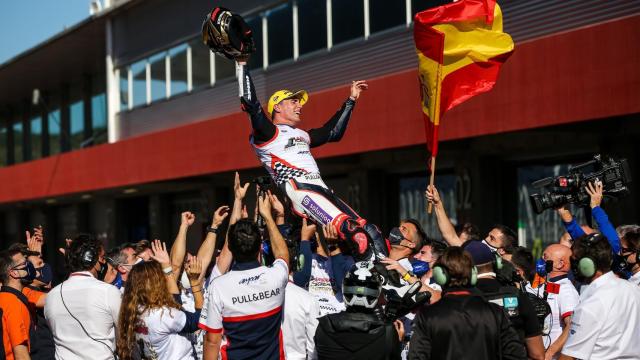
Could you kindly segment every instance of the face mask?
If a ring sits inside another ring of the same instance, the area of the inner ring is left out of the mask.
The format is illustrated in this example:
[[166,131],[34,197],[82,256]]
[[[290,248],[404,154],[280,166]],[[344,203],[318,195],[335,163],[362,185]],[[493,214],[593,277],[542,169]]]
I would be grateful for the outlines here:
[[389,238],[388,238],[391,245],[400,245],[401,241],[405,238],[398,227],[395,227],[390,230]]
[[108,270],[108,266],[106,262],[106,260],[104,263],[98,262],[99,266],[100,264],[100,268],[97,272],[96,276],[98,280],[103,281],[105,277]]
[[41,267],[36,269],[39,274],[41,274],[35,279],[45,284],[49,284],[52,280],[53,276],[51,268],[49,264],[45,264]]
[[122,278],[120,273],[118,272],[114,280],[113,280],[111,284],[115,286],[119,289],[122,288],[123,282]]
[[499,248],[497,248],[489,244],[486,240],[482,240],[482,243],[486,245],[493,253],[496,253],[497,252]]
[[33,281],[36,277],[36,270],[32,263],[30,261],[26,261],[26,262],[17,266],[12,269],[15,270],[22,270],[26,272],[26,275],[18,278],[19,279],[20,279],[23,284],[29,284],[33,282]]
[[183,288],[184,289],[190,289],[191,287],[188,276],[185,270],[182,274],[181,276],[181,280],[180,281]]
[[412,266],[412,270],[415,275],[419,277],[421,277],[425,274],[430,270],[429,263],[424,261],[419,260],[415,260],[411,263]]

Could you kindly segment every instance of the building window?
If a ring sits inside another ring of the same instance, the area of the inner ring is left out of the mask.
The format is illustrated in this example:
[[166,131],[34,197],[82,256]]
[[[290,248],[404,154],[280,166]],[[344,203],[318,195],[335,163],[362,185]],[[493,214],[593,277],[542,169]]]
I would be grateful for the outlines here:
[[132,106],[135,107],[146,104],[146,61],[143,60],[138,62],[131,65],[132,81],[133,102]]
[[267,12],[268,28],[268,60],[269,64],[274,64],[278,62],[293,58],[293,27],[292,8],[291,3],[288,2],[274,8]]
[[170,94],[172,96],[186,92],[188,90],[187,57],[187,44],[183,44],[169,50],[171,74],[170,81],[171,90]]
[[19,163],[24,161],[23,154],[23,126],[22,122],[18,120],[18,121],[13,123],[12,129],[13,133],[14,149],[14,163]]
[[151,102],[156,101],[167,98],[167,82],[165,56],[167,54],[163,53],[157,54],[153,56],[149,59],[151,74],[151,81],[150,85],[151,93]]
[[8,163],[7,155],[8,153],[8,139],[7,129],[5,125],[4,124],[0,124],[0,166],[6,166]]
[[369,0],[369,6],[370,32],[373,33],[406,24],[405,0]]
[[124,67],[119,70],[120,104],[120,110],[126,110],[129,106],[128,102],[129,98],[129,88],[128,77],[129,67]]
[[[248,63],[249,69],[263,68],[263,52],[262,25],[262,17],[258,16],[251,19],[247,19],[247,23],[252,30],[253,35],[253,39],[256,47],[256,51],[252,54]],[[219,59],[216,59],[216,64],[218,63]]]
[[332,1],[332,25],[333,45],[364,36],[364,5],[362,0],[341,0],[339,1]]
[[60,118],[61,114],[59,109],[55,109],[49,112],[47,117],[48,119],[49,141],[49,154],[53,155],[57,154],[61,152],[61,133]]
[[42,157],[42,118],[39,116],[35,116],[30,119],[30,136],[31,158],[33,160],[38,159]]
[[[190,42],[189,46],[191,47],[192,59],[192,85],[194,89],[200,88],[209,85],[211,82],[210,76],[211,72],[210,65],[210,50],[202,42],[200,38],[198,38]],[[173,62],[172,64],[172,73],[173,71]],[[173,73],[172,75],[172,82],[173,80]]]
[[70,105],[70,127],[71,145],[71,149],[79,149],[84,139],[84,105],[81,99],[75,102]]
[[327,25],[326,14],[326,0],[298,0],[298,7],[299,51],[300,55],[315,51],[327,47],[326,40],[327,34],[326,23]]
[[91,99],[92,122],[93,132],[93,144],[103,143],[107,141],[107,130],[106,107],[106,96],[104,92],[97,94],[93,95]]

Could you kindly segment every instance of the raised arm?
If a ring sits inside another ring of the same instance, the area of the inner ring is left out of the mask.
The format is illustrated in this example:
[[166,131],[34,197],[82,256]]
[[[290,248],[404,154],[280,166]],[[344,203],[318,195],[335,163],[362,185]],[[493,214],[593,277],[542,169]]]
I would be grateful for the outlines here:
[[238,61],[238,65],[240,68],[240,74],[243,78],[241,83],[240,96],[241,106],[242,110],[248,113],[250,117],[253,130],[252,134],[254,143],[257,145],[268,142],[270,140],[276,135],[276,127],[265,114],[257,97],[252,79],[245,61]]
[[[229,206],[221,206],[215,211],[210,228],[205,239],[199,249],[197,255],[198,259],[201,261],[203,269],[207,269],[213,258],[217,240],[220,233],[220,227],[225,219],[228,215]],[[206,272],[200,272],[200,283],[203,279]]]
[[308,132],[311,141],[310,146],[315,147],[322,145],[328,142],[336,142],[342,139],[345,132],[353,109],[356,101],[359,97],[362,91],[368,89],[368,84],[363,80],[361,80],[352,82],[350,97],[344,102],[342,106],[322,127],[309,130]]
[[448,244],[450,246],[461,246],[463,242],[458,236],[453,225],[447,215],[443,203],[435,186],[429,185],[425,194],[427,201],[433,204],[439,229],[444,239]]
[[181,224],[179,228],[178,233],[174,242],[171,248],[171,265],[175,274],[180,275],[185,256],[186,252],[186,246],[187,232],[189,227],[194,223],[195,219],[195,215],[190,212],[183,212],[181,215]]
[[615,254],[619,254],[621,246],[620,245],[620,240],[614,227],[609,220],[608,217],[604,211],[600,206],[603,196],[603,185],[601,181],[597,181],[593,184],[589,182],[586,187],[586,191],[590,196],[590,206],[592,210],[592,215],[596,221],[597,224],[600,231],[608,240],[612,248],[612,252]]
[[289,253],[288,248],[271,214],[271,202],[269,198],[271,194],[269,190],[268,196],[263,196],[258,198],[258,209],[266,224],[273,253],[276,259],[280,258],[284,260],[286,264],[289,264]]
[[153,254],[151,258],[156,261],[162,266],[167,284],[168,289],[171,294],[180,294],[179,288],[178,288],[174,271],[169,271],[172,267],[169,255],[166,249],[166,243],[162,242],[156,239],[151,244]]

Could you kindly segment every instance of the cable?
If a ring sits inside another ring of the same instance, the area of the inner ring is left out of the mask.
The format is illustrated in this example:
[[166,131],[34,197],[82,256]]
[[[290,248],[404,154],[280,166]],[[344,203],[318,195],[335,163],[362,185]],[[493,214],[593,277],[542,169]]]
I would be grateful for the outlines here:
[[62,293],[63,281],[60,285],[60,294],[63,305],[71,317],[79,324],[81,328],[84,332],[90,339],[107,347],[114,357],[117,360],[118,358],[116,353],[114,349],[113,351],[110,346],[104,342],[100,340],[96,339],[89,334],[82,324],[71,312],[67,306],[64,300]]

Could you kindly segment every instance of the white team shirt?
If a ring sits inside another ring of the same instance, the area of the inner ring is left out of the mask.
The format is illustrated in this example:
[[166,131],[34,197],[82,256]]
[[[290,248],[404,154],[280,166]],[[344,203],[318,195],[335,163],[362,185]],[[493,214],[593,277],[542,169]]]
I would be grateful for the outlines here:
[[310,281],[308,287],[308,292],[316,298],[320,307],[320,312],[322,316],[340,312],[346,309],[343,300],[341,290],[336,288],[330,256],[326,258],[317,254],[313,254],[312,260]]
[[147,310],[141,315],[142,324],[136,328],[136,340],[143,342],[143,350],[146,358],[161,360],[181,359],[194,360],[195,358],[191,341],[179,333],[184,327],[186,323],[186,315],[181,311],[177,309],[166,307],[162,308]]
[[543,336],[544,345],[546,350],[561,335],[564,327],[564,319],[568,316],[572,316],[575,309],[579,302],[579,294],[569,279],[565,277],[552,282],[560,286],[558,294],[548,293],[547,297],[547,301],[551,309],[551,314],[545,318],[543,329],[543,334],[548,334],[548,336]]
[[259,159],[265,168],[277,184],[281,184],[292,178],[300,178],[308,180],[320,179],[320,175],[318,166],[310,151],[310,136],[306,131],[286,125],[280,124],[276,126],[276,133],[272,139],[265,143],[258,145],[255,144],[252,137],[251,143]]
[[571,330],[567,341],[562,350],[563,354],[581,359],[605,360],[616,359],[640,359],[640,288],[628,281],[620,279],[610,271],[595,280],[581,293],[579,305],[575,309],[571,325]]
[[282,330],[285,350],[287,360],[297,360],[314,359],[315,346],[314,337],[318,323],[317,319],[320,315],[319,305],[315,297],[305,290],[290,281],[287,285],[285,294],[284,319],[282,326]]
[[213,280],[208,291],[206,306],[202,309],[199,327],[209,332],[218,333],[223,331],[227,342],[221,346],[222,357],[230,360],[237,359],[271,359],[284,356],[284,350],[281,337],[282,310],[285,298],[285,291],[288,281],[288,267],[285,261],[281,259],[276,259],[271,267],[261,266],[257,261],[249,263],[236,263],[231,271]]
[[[115,351],[115,329],[118,319],[121,302],[121,293],[115,286],[96,279],[87,271],[72,273],[68,280],[55,287],[48,293],[44,309],[44,313],[53,335],[55,344],[55,358],[61,360],[90,359],[94,360],[113,359],[113,351]],[[86,330],[93,338],[102,342],[97,342],[88,337],[75,319],[71,316],[69,312],[80,321]]]
[[629,281],[634,284],[640,286],[640,271],[637,272],[631,276],[628,280]]

